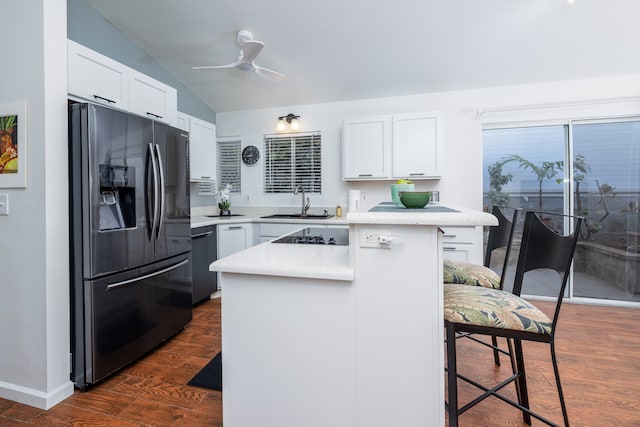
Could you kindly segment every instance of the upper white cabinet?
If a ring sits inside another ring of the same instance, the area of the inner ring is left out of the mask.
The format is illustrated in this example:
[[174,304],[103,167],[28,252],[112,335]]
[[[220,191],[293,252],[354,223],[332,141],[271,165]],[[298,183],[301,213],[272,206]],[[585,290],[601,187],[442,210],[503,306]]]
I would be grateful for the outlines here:
[[156,80],[71,40],[68,40],[68,93],[84,99],[143,115],[175,126],[177,110],[177,90]]
[[177,90],[171,87],[134,70],[130,70],[129,76],[129,85],[130,97],[129,108],[132,112],[150,117],[150,118],[166,122],[175,125],[177,113]]
[[68,93],[76,96],[122,109],[127,110],[129,98],[128,89],[128,68],[122,64],[83,46],[71,40],[68,40]]
[[389,164],[391,135],[391,116],[377,116],[345,120],[343,127],[343,179],[384,179],[389,177],[390,171]]
[[216,125],[183,113],[177,113],[177,127],[189,132],[190,173],[190,177],[191,181],[213,181],[216,177]]
[[441,112],[426,112],[422,113],[369,117],[345,120],[343,128],[343,179],[348,180],[396,179],[400,178],[423,179],[437,179],[442,177],[443,149],[443,117]]

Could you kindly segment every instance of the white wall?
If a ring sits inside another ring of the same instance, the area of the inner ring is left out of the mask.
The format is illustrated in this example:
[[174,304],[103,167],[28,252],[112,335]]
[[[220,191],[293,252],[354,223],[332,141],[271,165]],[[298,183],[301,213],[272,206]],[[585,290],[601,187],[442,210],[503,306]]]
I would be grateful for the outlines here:
[[[273,134],[277,117],[291,113],[301,116],[301,131],[321,131],[323,140],[323,195],[310,195],[312,208],[319,206],[334,207],[338,203],[346,206],[348,189],[360,189],[364,197],[363,209],[382,201],[390,200],[389,187],[392,181],[368,182],[344,182],[341,178],[341,131],[343,118],[371,115],[439,110],[444,112],[445,126],[445,173],[441,180],[416,181],[416,190],[439,190],[442,203],[477,209],[482,209],[482,123],[518,121],[580,116],[584,117],[625,114],[640,114],[640,74],[617,77],[524,85],[352,101],[222,113],[217,115],[217,136],[241,136],[243,146],[256,145],[262,149],[263,134]],[[235,206],[288,206],[297,207],[300,203],[300,196],[288,195],[267,195],[263,193],[263,159],[257,165],[250,167],[242,165],[242,194],[231,199]],[[485,110],[484,114],[478,114],[479,109]],[[509,111],[491,111],[502,108]]]
[[3,3],[3,23],[0,27],[0,38],[10,43],[0,75],[3,82],[0,103],[27,100],[27,126],[28,152],[19,152],[20,156],[27,155],[27,187],[16,189],[0,188],[0,192],[9,196],[10,216],[0,216],[0,299],[0,396],[42,408],[49,408],[73,393],[73,385],[69,380],[69,294],[68,261],[66,62],[66,0],[24,0]]

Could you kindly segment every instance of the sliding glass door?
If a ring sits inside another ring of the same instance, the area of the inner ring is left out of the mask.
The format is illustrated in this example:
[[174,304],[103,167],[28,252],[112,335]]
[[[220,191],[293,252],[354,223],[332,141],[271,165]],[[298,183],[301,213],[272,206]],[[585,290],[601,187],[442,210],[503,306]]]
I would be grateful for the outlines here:
[[[569,297],[632,302],[640,302],[640,236],[639,222],[640,166],[640,119],[569,121],[530,126],[487,128],[483,131],[484,202],[487,209],[494,205],[515,207],[537,211],[576,214],[585,217],[575,258],[573,279],[569,289]],[[544,277],[540,276],[535,291],[528,292],[525,285],[524,293],[544,295]],[[510,269],[509,274],[514,274],[518,235]],[[549,224],[559,230],[564,224]]]

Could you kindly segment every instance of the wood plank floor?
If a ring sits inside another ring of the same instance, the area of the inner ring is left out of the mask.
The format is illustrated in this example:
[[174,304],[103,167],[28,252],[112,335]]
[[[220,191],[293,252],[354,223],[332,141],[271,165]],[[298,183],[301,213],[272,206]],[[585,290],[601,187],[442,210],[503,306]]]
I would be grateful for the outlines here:
[[[194,309],[194,319],[182,332],[157,350],[87,392],[79,392],[47,411],[0,399],[0,426],[30,425],[125,426],[222,426],[222,393],[185,385],[220,349],[220,299],[213,299]],[[573,426],[604,427],[640,427],[640,332],[640,310],[570,304],[565,304],[560,319],[557,340],[558,355],[570,420]],[[533,343],[525,346],[531,406],[558,423],[562,421],[547,345]],[[495,399],[489,399],[461,416],[460,426],[525,426],[518,411]],[[459,340],[459,371],[484,381],[506,375],[509,367],[494,368],[490,351],[466,340]],[[471,389],[461,385],[461,399],[471,395]],[[536,303],[544,309],[551,307],[543,303]],[[533,426],[543,425],[534,420]]]

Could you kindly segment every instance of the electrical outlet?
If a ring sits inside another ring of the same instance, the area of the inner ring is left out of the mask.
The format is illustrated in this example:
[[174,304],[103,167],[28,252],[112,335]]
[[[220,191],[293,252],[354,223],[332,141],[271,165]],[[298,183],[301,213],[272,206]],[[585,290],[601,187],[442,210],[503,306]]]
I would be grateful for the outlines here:
[[390,230],[370,229],[362,229],[360,233],[360,247],[381,248],[389,248],[388,242],[390,233]]
[[0,194],[0,215],[9,215],[9,203],[8,194]]

